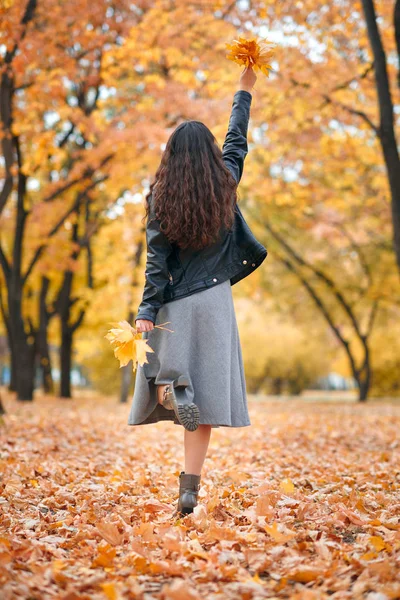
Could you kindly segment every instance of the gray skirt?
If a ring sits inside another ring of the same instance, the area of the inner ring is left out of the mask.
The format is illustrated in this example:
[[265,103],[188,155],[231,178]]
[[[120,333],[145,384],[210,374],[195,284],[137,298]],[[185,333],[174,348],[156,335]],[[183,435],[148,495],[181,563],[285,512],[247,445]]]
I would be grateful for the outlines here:
[[212,426],[242,427],[251,425],[248,412],[244,368],[230,281],[229,280],[211,288],[164,304],[158,312],[156,324],[170,323],[166,326],[174,332],[157,329],[141,334],[155,352],[147,354],[148,363],[137,369],[133,398],[127,425],[139,425],[168,420],[178,424],[174,411],[166,409],[157,402],[157,385],[168,383],[181,375],[185,376],[189,381],[189,385],[186,389],[187,398],[198,406],[200,414],[200,424],[208,424]]

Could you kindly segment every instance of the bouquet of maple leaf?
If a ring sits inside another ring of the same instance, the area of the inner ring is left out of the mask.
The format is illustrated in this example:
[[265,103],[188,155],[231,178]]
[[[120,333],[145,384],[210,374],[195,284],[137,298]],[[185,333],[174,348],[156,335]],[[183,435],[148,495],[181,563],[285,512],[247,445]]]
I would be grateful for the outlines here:
[[246,67],[250,67],[258,69],[268,77],[272,67],[270,64],[271,59],[274,54],[275,45],[259,38],[250,37],[250,38],[240,36],[231,43],[227,43],[226,46],[230,53],[225,56],[230,60]]
[[[111,323],[112,328],[110,329],[105,337],[111,344],[114,350],[114,354],[120,363],[120,368],[125,366],[132,360],[134,372],[137,367],[137,363],[141,366],[148,362],[147,357],[147,353],[153,353],[154,351],[149,345],[146,339],[142,339],[142,333],[139,332],[126,321],[121,321],[117,323]],[[155,325],[156,328],[163,329],[171,332],[173,331],[164,327],[169,323],[165,323],[161,325]]]

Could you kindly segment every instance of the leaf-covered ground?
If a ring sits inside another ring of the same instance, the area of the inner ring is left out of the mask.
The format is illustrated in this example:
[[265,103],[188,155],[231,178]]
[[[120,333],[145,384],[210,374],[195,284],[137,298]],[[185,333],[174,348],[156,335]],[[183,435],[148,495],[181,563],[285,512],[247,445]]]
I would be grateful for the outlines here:
[[177,499],[178,476],[183,464],[182,427],[169,422],[130,428],[126,423],[129,406],[95,397],[67,400],[41,399],[22,405],[6,396],[7,414],[1,428],[0,463],[0,575],[1,599],[98,599],[159,598],[164,600],[291,598],[306,599],[325,598],[382,600],[400,598],[400,406],[373,404],[369,405],[308,403],[300,401],[250,403],[252,427],[214,430],[203,473],[200,501],[195,513],[179,521],[173,517]]

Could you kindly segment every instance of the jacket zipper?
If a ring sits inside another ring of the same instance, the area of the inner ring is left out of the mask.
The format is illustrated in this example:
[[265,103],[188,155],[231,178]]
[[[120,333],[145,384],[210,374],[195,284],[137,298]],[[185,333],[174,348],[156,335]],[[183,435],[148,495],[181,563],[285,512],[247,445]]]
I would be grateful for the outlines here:
[[173,278],[170,272],[168,271],[170,281],[169,282],[170,285],[173,285]]

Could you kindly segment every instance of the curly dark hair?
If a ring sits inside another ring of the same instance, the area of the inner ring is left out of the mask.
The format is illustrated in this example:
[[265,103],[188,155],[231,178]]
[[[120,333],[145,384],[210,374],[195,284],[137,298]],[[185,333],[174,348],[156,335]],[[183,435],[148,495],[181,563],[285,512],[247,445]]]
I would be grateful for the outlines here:
[[160,222],[160,228],[171,242],[183,248],[201,249],[216,242],[223,228],[232,229],[235,205],[237,200],[237,182],[223,161],[222,152],[212,132],[201,121],[189,120],[178,125],[168,140],[158,169],[146,198],[146,218],[152,213]]

